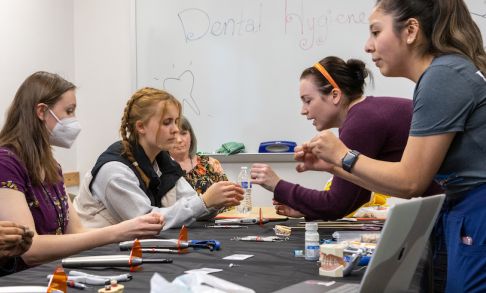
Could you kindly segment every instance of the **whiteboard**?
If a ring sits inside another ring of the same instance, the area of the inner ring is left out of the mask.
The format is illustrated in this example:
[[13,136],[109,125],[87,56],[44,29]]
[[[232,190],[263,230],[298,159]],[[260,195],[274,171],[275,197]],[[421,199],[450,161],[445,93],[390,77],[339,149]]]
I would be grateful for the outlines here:
[[[257,152],[260,142],[271,140],[289,140],[301,143],[313,137],[317,133],[310,121],[300,114],[299,79],[301,72],[326,56],[333,55],[346,59],[358,58],[364,61],[375,77],[375,86],[366,88],[366,95],[398,96],[412,98],[414,84],[403,78],[386,78],[382,76],[364,51],[364,45],[368,37],[368,17],[376,0],[237,0],[135,0],[136,80],[137,87],[149,86],[166,89],[183,103],[183,113],[190,121],[196,133],[199,151],[213,152],[224,143],[230,141],[244,142],[247,152]],[[479,0],[474,1],[477,17],[482,22],[485,4]]]

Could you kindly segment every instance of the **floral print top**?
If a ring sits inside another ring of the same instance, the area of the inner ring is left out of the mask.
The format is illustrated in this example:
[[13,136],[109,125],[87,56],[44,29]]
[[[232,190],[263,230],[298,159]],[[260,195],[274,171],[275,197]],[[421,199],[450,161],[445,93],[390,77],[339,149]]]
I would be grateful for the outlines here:
[[49,184],[45,183],[38,186],[33,186],[29,177],[26,167],[16,154],[6,147],[0,147],[0,188],[6,188],[16,190],[22,193],[25,197],[35,223],[36,232],[41,235],[52,234],[65,234],[69,220],[68,205],[68,196],[65,189],[63,179],[55,184]]
[[198,194],[202,194],[214,183],[221,181],[227,181],[228,179],[223,170],[221,165],[219,161],[215,159],[208,156],[202,155],[196,155],[196,164],[191,171],[187,172],[184,177],[195,190]]

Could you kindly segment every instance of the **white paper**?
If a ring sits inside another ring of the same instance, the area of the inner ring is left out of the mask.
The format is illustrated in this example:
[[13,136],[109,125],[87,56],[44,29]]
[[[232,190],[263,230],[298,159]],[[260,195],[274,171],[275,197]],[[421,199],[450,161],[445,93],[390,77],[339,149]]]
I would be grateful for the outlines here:
[[222,269],[208,268],[200,268],[198,269],[194,269],[186,271],[184,272],[187,273],[196,273],[198,272],[208,274],[216,272],[218,272],[222,271]]
[[233,255],[227,256],[222,259],[231,260],[244,260],[248,258],[252,257],[255,255],[239,254],[235,254]]

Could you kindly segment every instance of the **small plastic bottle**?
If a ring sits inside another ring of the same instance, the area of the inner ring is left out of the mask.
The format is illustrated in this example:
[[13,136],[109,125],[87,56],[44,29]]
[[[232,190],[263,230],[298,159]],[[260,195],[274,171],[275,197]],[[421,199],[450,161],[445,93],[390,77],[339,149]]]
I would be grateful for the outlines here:
[[250,175],[246,166],[242,166],[240,172],[238,176],[238,184],[240,184],[244,191],[244,199],[241,201],[239,206],[237,206],[237,211],[240,213],[247,214],[245,213],[250,213],[252,209],[251,188],[251,184]]
[[315,222],[307,222],[305,225],[305,259],[311,261],[317,261],[319,258],[320,252],[320,248],[318,228],[318,224]]

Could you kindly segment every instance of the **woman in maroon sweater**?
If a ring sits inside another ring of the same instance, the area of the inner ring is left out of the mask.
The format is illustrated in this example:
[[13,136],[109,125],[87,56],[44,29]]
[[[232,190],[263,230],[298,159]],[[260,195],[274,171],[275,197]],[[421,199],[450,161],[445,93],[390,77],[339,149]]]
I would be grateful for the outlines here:
[[[331,56],[323,59],[314,66],[304,70],[300,79],[300,94],[302,102],[301,114],[306,116],[307,120],[312,120],[316,130],[320,131],[331,128],[339,128],[339,137],[347,147],[375,159],[395,162],[400,160],[408,138],[412,114],[412,100],[399,98],[364,96],[365,78],[372,75],[361,60],[351,59],[347,61]],[[310,220],[316,219],[331,220],[341,218],[354,211],[370,200],[370,191],[334,175],[330,190],[320,191],[306,188],[280,179],[270,166],[263,164],[253,164],[251,171],[252,181],[270,191],[274,192],[274,203],[278,214],[294,217],[305,217]],[[437,185],[429,186],[428,194],[441,193],[441,189]]]

